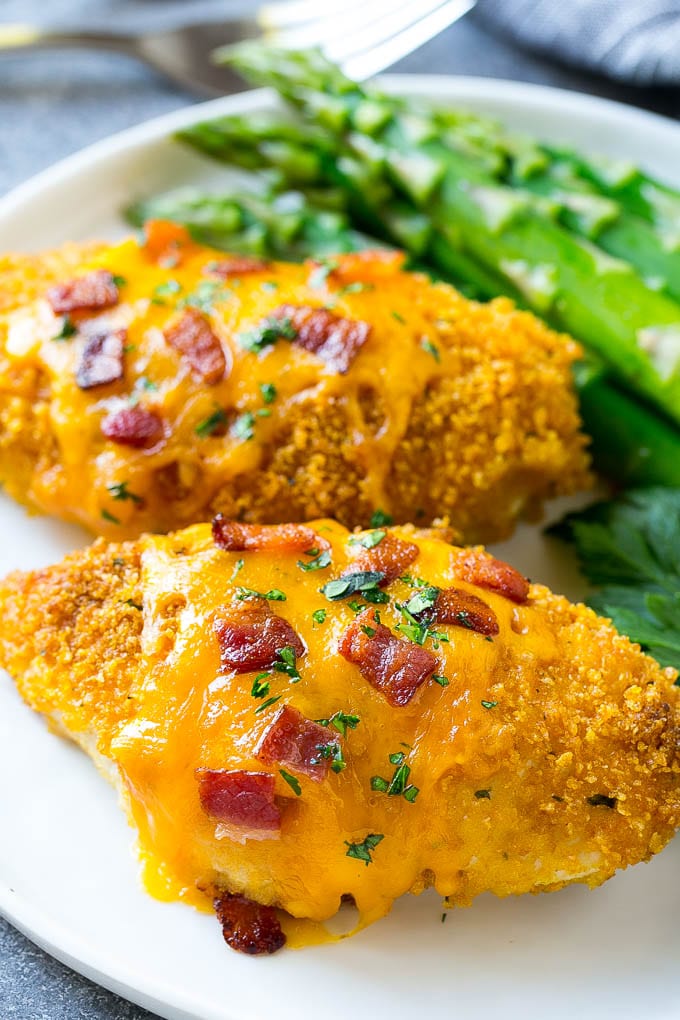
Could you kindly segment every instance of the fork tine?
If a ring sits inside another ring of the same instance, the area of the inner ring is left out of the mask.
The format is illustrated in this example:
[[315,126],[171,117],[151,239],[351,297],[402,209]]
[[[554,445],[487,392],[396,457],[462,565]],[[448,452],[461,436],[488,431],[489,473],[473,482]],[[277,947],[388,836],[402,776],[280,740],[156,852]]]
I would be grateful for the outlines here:
[[[360,48],[357,41],[364,38],[370,27],[368,38],[380,42],[394,34],[388,23],[397,19],[400,24],[413,22],[414,18],[411,10],[404,20],[401,10],[406,7],[413,8],[414,0],[366,0],[349,12],[338,4],[326,5],[326,11],[333,9],[333,13],[303,24],[285,29],[274,37],[278,45],[292,49],[304,49],[312,47],[322,47],[330,57],[330,47],[346,37],[348,41],[346,52],[353,52]],[[442,4],[443,0],[420,0],[429,8],[435,1]]]
[[309,22],[320,21],[337,14],[342,10],[346,14],[351,13],[352,9],[366,5],[366,0],[346,0],[341,4],[336,0],[287,0],[287,2],[281,2],[262,6],[257,13],[257,21],[266,32],[280,30]]
[[338,37],[323,48],[327,56],[340,64],[347,76],[361,80],[368,78],[390,66],[428,41],[466,13],[474,6],[476,0],[410,0],[407,6],[399,8],[390,19],[383,18],[379,25],[364,26],[360,31]]

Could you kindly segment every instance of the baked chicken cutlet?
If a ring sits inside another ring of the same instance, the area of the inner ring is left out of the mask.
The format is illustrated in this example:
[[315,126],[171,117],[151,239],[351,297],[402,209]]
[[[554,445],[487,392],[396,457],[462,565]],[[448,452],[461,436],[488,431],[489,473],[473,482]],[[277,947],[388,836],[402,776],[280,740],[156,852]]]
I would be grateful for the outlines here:
[[362,926],[386,914],[397,896],[434,886],[450,906],[467,905],[483,890],[502,895],[554,890],[574,881],[596,886],[625,866],[647,859],[669,841],[680,819],[679,698],[674,671],[662,668],[592,611],[531,583],[481,548],[454,548],[439,533],[404,527],[351,533],[328,519],[305,525],[257,526],[218,519],[178,533],[107,545],[103,540],[48,569],[11,576],[0,589],[0,661],[14,677],[26,702],[87,750],[118,786],[139,834],[150,889],[214,902],[228,944],[250,953],[272,952],[284,943],[290,916],[323,923],[348,896],[356,903]]
[[226,255],[193,243],[179,226],[156,222],[148,225],[146,242],[82,250],[71,246],[48,256],[0,259],[0,480],[12,496],[39,511],[75,521],[112,539],[134,538],[144,531],[168,531],[224,513],[235,519],[271,523],[330,515],[349,526],[367,526],[378,507],[401,523],[447,517],[461,541],[488,541],[507,535],[520,515],[535,516],[544,499],[588,485],[587,458],[569,369],[580,348],[503,299],[480,306],[445,285],[403,270],[401,254],[380,252],[345,255],[321,264],[292,265]]

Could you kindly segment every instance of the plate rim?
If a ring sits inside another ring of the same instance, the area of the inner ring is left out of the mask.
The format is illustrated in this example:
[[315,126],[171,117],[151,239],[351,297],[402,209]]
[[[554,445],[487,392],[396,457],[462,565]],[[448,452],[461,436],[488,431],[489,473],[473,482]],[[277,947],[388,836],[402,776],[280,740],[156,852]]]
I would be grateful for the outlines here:
[[[672,133],[680,140],[680,124],[669,117],[615,100],[564,88],[502,78],[440,74],[389,74],[376,79],[387,92],[409,96],[437,96],[444,100],[451,98],[460,103],[489,100],[501,106],[521,103],[524,109],[550,111],[566,106],[577,115],[588,119],[599,114],[633,130],[655,128]],[[112,961],[105,952],[88,943],[74,930],[51,918],[48,913],[17,892],[0,876],[0,914],[29,939],[65,965],[125,999],[165,1017],[196,1017],[196,996],[189,1002],[181,990],[170,1005],[158,980],[137,972],[121,961]],[[190,104],[124,129],[76,151],[17,185],[0,198],[0,231],[4,221],[28,205],[46,189],[65,183],[87,165],[92,168],[124,152],[149,147],[189,124],[226,113],[240,113],[271,104],[275,97],[270,89],[257,89]],[[229,1011],[220,1013],[224,1020],[247,1020]]]

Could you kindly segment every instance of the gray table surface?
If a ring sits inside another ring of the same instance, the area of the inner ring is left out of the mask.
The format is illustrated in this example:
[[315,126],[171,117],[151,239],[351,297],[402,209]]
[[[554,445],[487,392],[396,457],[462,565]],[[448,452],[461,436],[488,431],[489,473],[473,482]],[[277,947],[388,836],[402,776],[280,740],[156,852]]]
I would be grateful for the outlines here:
[[[0,194],[75,150],[123,128],[195,101],[192,95],[168,84],[153,72],[124,57],[81,53],[42,54],[4,60],[0,66]],[[591,76],[585,76],[523,52],[488,34],[469,16],[395,67],[395,71],[478,75],[543,83],[612,97],[676,117],[680,116],[680,89],[631,90]],[[142,1020],[153,1015],[96,986],[42,952],[0,918],[0,1018],[7,1020]],[[174,0],[160,5],[150,0],[25,0],[0,0],[0,21],[39,19],[47,11],[51,19],[109,22],[113,13],[127,24],[152,24],[160,7],[175,20],[208,12],[214,14],[214,2]]]

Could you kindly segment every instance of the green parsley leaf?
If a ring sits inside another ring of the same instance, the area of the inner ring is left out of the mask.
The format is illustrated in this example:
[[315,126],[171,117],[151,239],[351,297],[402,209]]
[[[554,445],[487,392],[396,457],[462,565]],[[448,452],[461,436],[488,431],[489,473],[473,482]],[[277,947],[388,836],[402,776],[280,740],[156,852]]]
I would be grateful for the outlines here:
[[331,556],[330,551],[325,550],[314,558],[306,563],[302,561],[298,560],[297,565],[300,569],[306,572],[321,570],[327,568],[331,563]]
[[389,526],[393,524],[393,517],[380,509],[376,509],[373,513],[370,520],[370,528],[381,528]]
[[160,284],[152,291],[151,303],[157,305],[167,305],[166,299],[180,292],[182,288],[179,282],[174,279],[170,279]]
[[201,438],[205,438],[223,429],[227,422],[227,415],[223,409],[217,408],[210,416],[199,423],[195,429],[195,433]]
[[372,861],[371,854],[384,838],[384,834],[369,833],[362,842],[352,843],[345,841],[345,844],[348,848],[346,856],[362,861],[368,866]]
[[381,777],[376,775],[371,778],[371,790],[378,792],[387,793],[389,786],[388,781]]
[[269,694],[271,674],[267,672],[264,672],[257,675],[254,679],[251,690],[251,696],[255,698],[261,698],[265,697]]
[[123,288],[127,283],[127,278],[121,275],[113,274],[112,277],[112,281],[114,285],[118,288]]
[[244,566],[244,559],[238,559],[235,564],[234,569],[230,578],[230,581],[233,582],[241,570]]
[[143,503],[143,498],[131,491],[128,487],[129,482],[124,482],[114,484],[107,486],[107,490],[112,496],[115,501],[131,501],[137,504]]
[[376,629],[369,626],[365,625],[360,628],[369,638],[375,637],[376,633]]
[[474,791],[474,795],[476,799],[491,799],[491,793],[490,789],[482,789]]
[[395,310],[391,310],[391,314],[394,319],[400,323],[404,324],[406,320],[404,318],[400,313]]
[[391,764],[396,765],[400,765],[403,763],[405,756],[403,752],[398,752],[389,755],[389,760]]
[[[379,584],[386,578],[383,572],[362,571],[343,575],[339,578],[328,582],[320,590],[329,600],[335,601],[360,592],[367,601],[371,601],[367,593],[377,591]],[[387,595],[384,599],[380,599],[375,601],[388,601]],[[386,593],[379,592],[380,596]]]
[[273,383],[263,383],[258,386],[265,404],[269,405],[276,399],[277,393],[277,389]]
[[252,412],[245,412],[238,417],[234,422],[231,429],[232,435],[236,438],[246,442],[254,437],[254,429],[255,417]]
[[438,649],[441,643],[449,643],[449,638],[446,633],[436,631],[430,628],[427,622],[422,622],[415,618],[409,611],[407,606],[396,603],[397,608],[400,611],[405,622],[397,624],[395,629],[403,634],[410,640],[417,644],[423,646],[428,639],[432,640],[434,649]]
[[603,615],[611,618],[617,629],[639,644],[663,666],[680,667],[680,489],[651,487],[628,492],[614,500],[596,504],[581,512],[569,514],[562,522],[550,529],[550,533],[574,543],[579,562],[588,581],[599,590],[588,599],[589,605]]
[[421,345],[422,349],[433,357],[437,363],[441,363],[441,357],[439,349],[427,338],[422,338]]
[[204,280],[199,283],[197,287],[178,302],[177,308],[193,307],[202,312],[207,313],[211,311],[216,301],[223,300],[227,297],[229,292],[225,287],[223,281]]
[[314,268],[308,279],[308,286],[312,288],[317,289],[325,286],[329,276],[338,266],[337,261],[331,260],[320,260],[318,265]]
[[332,726],[344,737],[348,728],[355,729],[358,725],[360,721],[359,717],[355,715],[347,714],[341,711],[337,711],[332,717],[325,719],[318,719],[315,721],[319,724],[327,727]]
[[490,701],[482,700],[481,703],[482,707],[488,710],[495,708],[499,702],[494,701]]
[[277,290],[279,286],[278,282],[269,280],[271,281],[263,281],[260,288],[266,292],[273,292]]
[[255,710],[255,714],[258,714],[270,707],[280,700],[281,695],[277,695],[269,698],[265,701]]
[[434,607],[440,592],[439,588],[432,586],[427,586],[418,589],[416,593],[412,595],[405,607],[409,614],[416,616]]
[[354,281],[341,287],[337,292],[338,296],[343,296],[349,294],[358,293],[366,291],[370,291],[375,289],[375,284],[361,281]]
[[278,660],[273,667],[275,671],[288,675],[292,683],[300,682],[301,676],[296,666],[296,658],[294,649],[288,646],[277,650],[277,654]]
[[378,530],[376,529],[363,534],[350,536],[349,541],[349,545],[358,545],[368,549],[374,548],[383,540],[386,534],[385,530]]
[[241,346],[247,351],[258,353],[268,347],[274,345],[279,339],[294,340],[298,334],[289,317],[279,318],[270,315],[254,329],[238,335],[238,340]]
[[449,679],[443,675],[433,674],[432,679],[441,686],[444,687],[448,686],[450,683]]
[[300,796],[302,792],[299,781],[293,776],[283,769],[280,769],[279,772],[282,777],[294,792],[296,796]]
[[237,599],[240,601],[250,598],[263,598],[272,601],[286,601],[286,597],[285,593],[278,589],[271,589],[265,593],[243,586],[237,586]]
[[389,762],[396,767],[392,779],[388,780],[380,776],[372,776],[371,781],[371,790],[384,793],[389,796],[403,796],[408,802],[413,803],[419,794],[419,788],[409,783],[411,769],[405,762],[405,754],[401,752],[389,754]]
[[101,517],[105,520],[111,523],[118,525],[122,522],[112,514],[105,508],[101,510]]
[[359,600],[353,599],[348,601],[347,605],[356,615],[365,608],[366,608],[366,604],[359,601]]
[[326,609],[317,609],[312,614],[312,618],[315,623],[320,624],[324,624],[326,617]]
[[325,760],[329,760],[331,769],[336,773],[343,771],[346,767],[346,762],[343,755],[343,750],[340,744],[336,741],[332,741],[326,744],[317,745],[318,759],[315,755],[310,761],[311,764],[319,764]]
[[59,333],[52,337],[52,341],[62,341],[72,338],[78,331],[78,327],[73,322],[70,317],[67,315],[62,318],[62,324]]

